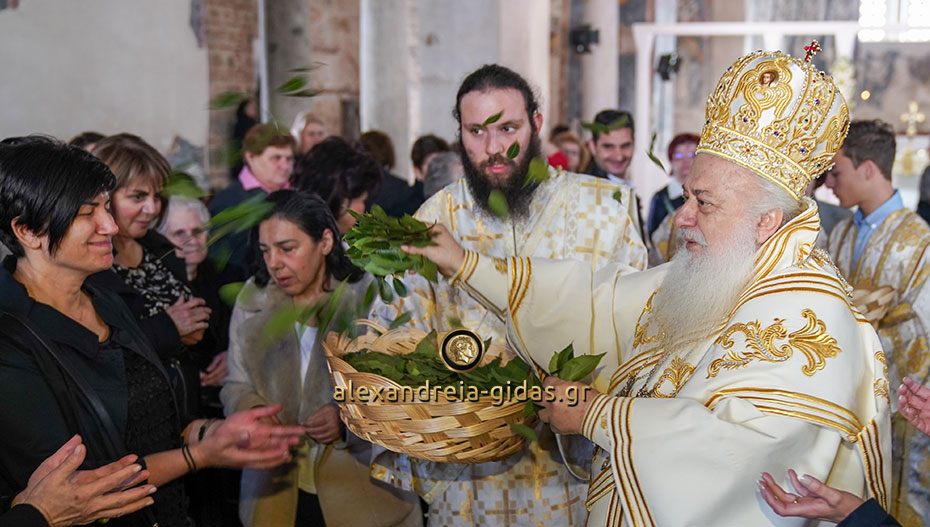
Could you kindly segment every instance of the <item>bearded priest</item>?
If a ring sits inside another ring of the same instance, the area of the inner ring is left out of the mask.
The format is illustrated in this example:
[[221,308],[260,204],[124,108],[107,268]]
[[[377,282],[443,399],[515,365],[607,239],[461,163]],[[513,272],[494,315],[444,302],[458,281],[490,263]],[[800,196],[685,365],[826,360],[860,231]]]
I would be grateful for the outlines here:
[[874,329],[850,302],[850,289],[823,250],[814,247],[821,226],[815,204],[803,194],[810,180],[828,169],[850,126],[846,103],[831,78],[804,61],[776,52],[759,52],[739,58],[723,75],[707,102],[705,123],[691,174],[684,184],[685,203],[673,219],[684,247],[670,263],[639,273],[615,264],[593,273],[589,264],[517,256],[502,260],[464,250],[439,226],[436,246],[407,251],[424,254],[491,311],[506,315],[509,342],[525,358],[544,370],[554,350],[573,342],[576,353],[606,354],[588,397],[573,407],[558,397],[575,384],[547,377],[557,396],[544,404],[540,416],[561,434],[582,434],[598,445],[587,496],[588,525],[633,526],[726,525],[800,525],[803,519],[778,517],[761,499],[756,483],[762,471],[785,475],[789,466],[836,487],[886,504],[890,473],[889,402],[886,360]]

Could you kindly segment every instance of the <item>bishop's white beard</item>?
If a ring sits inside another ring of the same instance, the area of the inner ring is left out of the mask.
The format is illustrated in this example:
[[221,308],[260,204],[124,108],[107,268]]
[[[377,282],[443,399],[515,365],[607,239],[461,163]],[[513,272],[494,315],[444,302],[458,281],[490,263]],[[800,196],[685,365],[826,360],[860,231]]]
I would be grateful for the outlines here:
[[652,320],[665,335],[665,352],[677,352],[683,346],[708,338],[734,307],[739,296],[745,289],[752,276],[755,254],[758,248],[755,231],[748,222],[736,230],[719,247],[709,248],[701,233],[688,229],[680,229],[679,236],[686,236],[704,246],[700,255],[694,255],[682,245],[671,261],[669,270],[661,283],[652,303]]

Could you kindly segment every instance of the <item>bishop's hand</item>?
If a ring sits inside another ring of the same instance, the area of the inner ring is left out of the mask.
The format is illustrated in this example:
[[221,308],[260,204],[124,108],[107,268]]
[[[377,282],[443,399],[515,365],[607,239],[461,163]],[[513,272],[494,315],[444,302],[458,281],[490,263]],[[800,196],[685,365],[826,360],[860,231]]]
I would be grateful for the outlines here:
[[447,277],[454,275],[459,269],[464,261],[465,251],[444,225],[438,223],[429,230],[433,236],[433,245],[418,247],[407,245],[400,246],[404,252],[414,255],[422,255],[435,263],[440,273]]
[[593,389],[588,385],[582,383],[565,381],[549,375],[543,383],[545,396],[540,404],[543,408],[539,412],[539,416],[542,421],[549,423],[553,431],[562,435],[579,434],[585,413],[594,396]]

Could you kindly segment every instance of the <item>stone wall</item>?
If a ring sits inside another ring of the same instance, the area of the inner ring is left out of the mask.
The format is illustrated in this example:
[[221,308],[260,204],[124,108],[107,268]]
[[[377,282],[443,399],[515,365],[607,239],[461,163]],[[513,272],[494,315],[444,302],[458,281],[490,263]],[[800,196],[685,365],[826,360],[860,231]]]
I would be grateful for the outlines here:
[[[206,4],[204,21],[208,62],[209,94],[213,96],[228,91],[254,94],[256,90],[258,76],[253,55],[254,43],[258,35],[256,0],[205,0]],[[229,181],[228,155],[225,155],[235,119],[235,108],[210,110],[208,144],[213,155],[209,164],[210,179],[214,187],[223,188]]]

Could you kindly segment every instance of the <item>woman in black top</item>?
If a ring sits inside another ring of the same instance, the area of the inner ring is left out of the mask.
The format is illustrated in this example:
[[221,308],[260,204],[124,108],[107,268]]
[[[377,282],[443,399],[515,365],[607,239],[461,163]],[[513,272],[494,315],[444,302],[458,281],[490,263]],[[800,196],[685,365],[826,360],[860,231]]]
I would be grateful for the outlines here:
[[111,194],[111,212],[119,228],[113,239],[115,258],[111,269],[92,275],[88,282],[96,287],[117,293],[125,302],[157,354],[166,365],[180,398],[182,412],[195,416],[203,416],[199,406],[199,366],[209,364],[216,351],[210,339],[203,340],[209,326],[211,311],[204,299],[195,295],[187,279],[184,262],[175,255],[174,245],[154,230],[162,220],[166,207],[161,192],[170,171],[169,163],[152,147],[140,138],[130,134],[118,134],[99,141],[93,154],[109,167],[116,178],[116,187]]
[[113,265],[112,247],[117,226],[110,213],[110,193],[116,181],[106,166],[84,152],[41,138],[30,138],[13,145],[0,145],[0,241],[12,251],[0,271],[0,410],[0,495],[11,495],[26,487],[31,472],[75,433],[80,433],[87,447],[86,466],[101,466],[134,452],[151,475],[148,482],[158,487],[153,506],[114,522],[119,525],[187,526],[184,492],[177,478],[191,471],[210,466],[275,466],[289,459],[289,446],[297,443],[303,428],[266,425],[259,420],[277,412],[277,407],[240,412],[222,420],[188,420],[179,411],[165,371],[142,331],[117,296],[84,282],[87,277]]

